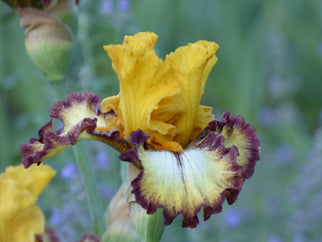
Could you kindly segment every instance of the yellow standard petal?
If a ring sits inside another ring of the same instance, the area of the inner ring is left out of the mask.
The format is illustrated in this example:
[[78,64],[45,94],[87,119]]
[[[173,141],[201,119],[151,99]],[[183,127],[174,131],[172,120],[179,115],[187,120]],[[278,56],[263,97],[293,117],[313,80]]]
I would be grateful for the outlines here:
[[8,167],[5,173],[0,174],[0,225],[0,241],[31,242],[35,242],[35,235],[44,232],[45,224],[44,216],[41,210],[35,204],[38,196],[54,176],[56,172],[49,166],[42,165],[30,167],[27,171],[22,165],[14,167]]
[[157,35],[153,33],[148,32],[146,33],[139,33],[133,36],[126,36],[122,45],[109,45],[103,47],[111,58],[113,67],[118,76],[120,84],[120,95],[104,99],[101,105],[101,112],[109,112],[112,108],[119,119],[123,124],[125,137],[129,138],[130,132],[140,129],[149,134],[150,138],[148,142],[156,148],[160,148],[166,142],[174,141],[179,143],[185,147],[196,135],[196,130],[202,130],[214,118],[211,114],[211,108],[199,106],[200,101],[208,75],[217,59],[215,53],[218,47],[216,43],[204,41],[200,41],[178,49],[166,57],[165,62],[157,56],[153,48],[157,39]]

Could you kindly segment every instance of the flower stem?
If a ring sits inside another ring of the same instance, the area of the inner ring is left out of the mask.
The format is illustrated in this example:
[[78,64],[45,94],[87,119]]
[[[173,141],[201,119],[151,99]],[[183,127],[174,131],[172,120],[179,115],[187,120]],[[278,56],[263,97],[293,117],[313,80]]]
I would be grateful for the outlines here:
[[59,100],[64,100],[67,95],[67,91],[66,84],[63,78],[62,80],[52,81],[50,81],[50,86],[53,92],[54,98],[55,96],[55,102]]
[[6,165],[9,161],[9,154],[8,143],[9,138],[8,133],[8,123],[6,109],[6,102],[7,102],[6,98],[7,96],[3,86],[2,86],[4,81],[6,66],[5,67],[6,54],[3,37],[5,33],[3,29],[1,18],[0,23],[0,53],[2,53],[2,55],[0,59],[0,109],[0,135],[1,133],[0,142],[0,155],[1,153],[0,161],[1,163],[0,168],[4,168],[1,166],[5,163]]
[[[94,172],[89,156],[87,149],[83,142],[78,144],[73,146],[72,148],[75,158],[78,167],[81,173],[82,178],[84,182],[85,189],[88,199],[88,204],[91,216],[93,221],[93,225],[95,233],[99,236],[101,236],[105,230],[104,213],[103,205],[101,197],[100,197]],[[56,100],[63,99],[67,95],[66,84],[64,80],[50,82],[53,92],[55,96]]]
[[73,147],[73,152],[76,159],[76,162],[81,173],[84,182],[85,188],[88,198],[88,204],[92,217],[94,224],[95,233],[99,236],[101,236],[105,230],[104,217],[104,211],[102,201],[100,197],[92,165],[91,166],[89,156],[83,140],[83,142],[74,146]]

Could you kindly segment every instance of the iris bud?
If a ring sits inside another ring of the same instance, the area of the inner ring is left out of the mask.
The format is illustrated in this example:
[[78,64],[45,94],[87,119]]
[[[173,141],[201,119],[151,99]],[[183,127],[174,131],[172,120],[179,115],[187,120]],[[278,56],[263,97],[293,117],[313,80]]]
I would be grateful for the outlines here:
[[[141,241],[158,242],[161,238],[165,228],[163,215],[162,210],[160,207],[154,214],[148,215],[146,210],[139,205],[136,201],[133,193],[131,193],[132,187],[130,183],[128,183],[126,198],[129,208],[131,220],[141,240]],[[136,167],[130,164],[128,167],[128,180],[131,181],[133,177],[136,177],[140,171]]]
[[130,218],[129,209],[125,197],[126,184],[122,184],[117,194],[113,198],[110,203],[105,216],[105,220],[107,229],[103,235],[101,241],[104,242],[112,242],[116,241],[129,242],[138,242],[140,241],[132,224]]
[[45,75],[51,80],[59,80],[63,78],[67,69],[73,44],[73,38],[72,33],[67,25],[51,14],[45,11],[32,8],[22,8],[15,11],[21,16],[20,24],[27,29],[25,32],[26,36],[25,43],[26,49],[31,58]]

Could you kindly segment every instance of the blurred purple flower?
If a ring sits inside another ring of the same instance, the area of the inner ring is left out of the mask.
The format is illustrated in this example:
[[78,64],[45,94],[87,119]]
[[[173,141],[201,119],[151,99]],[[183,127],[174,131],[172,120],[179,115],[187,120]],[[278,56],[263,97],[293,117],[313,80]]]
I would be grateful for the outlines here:
[[257,116],[258,121],[264,126],[269,126],[273,124],[274,120],[274,111],[271,107],[265,106],[259,112]]
[[113,5],[113,1],[111,0],[102,0],[101,2],[100,9],[100,13],[103,15],[111,15],[113,11],[114,6]]
[[50,224],[54,226],[57,225],[64,223],[65,220],[69,217],[70,217],[71,213],[69,210],[64,209],[63,211],[58,208],[53,207],[55,208],[52,209],[52,213],[49,219]]
[[273,234],[267,241],[268,242],[282,242],[282,241],[277,235]]
[[99,169],[103,169],[108,170],[111,168],[111,164],[110,164],[108,152],[104,150],[102,150],[98,152],[96,156],[95,163],[95,167]]
[[281,144],[283,145],[278,146],[274,153],[275,159],[279,161],[284,161],[282,162],[287,163],[293,159],[293,151],[291,147],[285,144]]
[[296,237],[296,241],[321,241],[317,239],[322,237],[321,225],[322,223],[322,209],[321,205],[322,199],[322,188],[321,184],[322,164],[321,160],[322,154],[322,126],[315,131],[312,142],[312,147],[308,154],[308,156],[301,168],[297,181],[294,183],[290,192],[292,204],[294,208],[294,214],[290,219],[292,228]]
[[115,195],[117,191],[114,189],[110,187],[104,185],[100,185],[99,188],[100,193],[104,199],[109,200]]
[[288,87],[287,82],[285,79],[279,76],[273,76],[269,79],[268,86],[269,90],[272,95],[276,98],[280,98],[288,92],[287,87]]
[[64,179],[69,179],[73,177],[77,174],[78,170],[78,169],[75,163],[70,161],[68,161],[66,165],[65,165],[61,171],[61,177]]
[[317,47],[317,51],[319,56],[322,58],[322,42],[320,42]]
[[304,236],[300,233],[296,232],[294,235],[293,242],[305,242],[306,240]]
[[231,209],[227,211],[224,216],[225,223],[230,227],[237,227],[240,223],[241,220],[240,215],[237,209]]
[[130,1],[128,0],[118,0],[117,3],[117,7],[118,11],[123,12],[125,12],[129,10],[130,6]]
[[294,103],[290,102],[282,102],[276,107],[275,112],[276,118],[276,122],[283,124],[288,126],[296,123],[300,121],[298,120],[301,120],[301,113],[298,109],[298,108]]
[[322,127],[322,109],[319,113],[318,122],[320,124],[318,125]]
[[49,219],[50,224],[55,225],[56,225],[60,223],[62,219],[61,218],[60,210],[57,208],[53,208],[52,211],[52,213]]

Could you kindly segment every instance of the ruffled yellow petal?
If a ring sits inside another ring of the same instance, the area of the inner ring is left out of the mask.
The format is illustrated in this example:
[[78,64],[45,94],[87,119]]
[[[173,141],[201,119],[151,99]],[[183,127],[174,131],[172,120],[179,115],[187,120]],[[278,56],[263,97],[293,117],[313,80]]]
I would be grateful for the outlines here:
[[51,180],[55,174],[55,171],[49,166],[43,165],[38,167],[36,166],[32,166],[29,171],[25,171],[27,170],[22,167],[24,166],[12,167],[8,167],[5,174],[2,175],[6,177],[7,177],[13,180],[14,180],[16,188],[22,191],[26,190],[32,193],[33,196],[38,197],[40,194]]
[[103,100],[100,105],[102,114],[103,113],[107,113],[113,110],[115,112],[116,116],[108,119],[106,121],[106,127],[113,127],[117,129],[122,135],[124,132],[123,121],[122,114],[119,109],[120,95],[116,95],[114,96],[108,97]]
[[[123,121],[124,133],[126,138],[129,138],[130,132],[140,129],[149,134],[150,138],[149,142],[156,147],[160,147],[164,142],[175,141],[185,147],[195,134],[194,130],[206,127],[209,122],[213,117],[204,108],[200,108],[199,104],[206,80],[210,71],[217,59],[215,55],[218,45],[212,42],[200,41],[178,49],[166,57],[164,62],[155,54],[154,47],[157,37],[154,33],[147,33],[139,33],[133,36],[126,36],[122,45],[109,45],[103,47],[111,58],[113,67],[118,76],[120,84],[120,92],[119,96],[105,99],[101,104],[102,112],[106,112],[113,109],[116,115]],[[208,114],[197,118],[199,112]]]
[[9,231],[7,232],[11,234],[11,239],[7,240],[10,241],[15,241],[20,242],[18,241],[25,242],[30,241],[34,242],[35,240],[35,235],[39,234],[44,232],[45,220],[44,216],[40,208],[36,206],[33,206],[28,209],[25,210],[20,213],[13,219],[11,223],[11,227],[9,227]]
[[[113,109],[116,115],[122,117],[124,125],[124,132],[127,139],[130,132],[139,128],[145,130],[149,130],[150,117],[152,110],[158,108],[158,103],[174,89],[180,88],[175,82],[171,80],[171,76],[168,76],[168,69],[161,59],[157,57],[153,48],[157,38],[156,34],[150,33],[140,33],[133,36],[126,36],[122,45],[115,45],[103,46],[113,62],[113,67],[119,78],[120,86],[120,98],[118,108],[115,104]],[[168,124],[164,124],[160,129],[165,137],[169,132],[172,133],[163,139],[170,140],[175,134],[174,127]],[[115,100],[109,98],[104,100],[101,107],[104,113],[104,106],[111,106]],[[153,130],[155,124],[152,119],[151,124]]]
[[209,121],[214,119],[214,115],[212,115],[212,109],[211,107],[199,105],[198,108],[194,125],[194,128],[192,133],[190,137],[190,140],[194,140],[202,131],[207,125],[208,125]]
[[35,235],[44,232],[45,222],[44,217],[40,209],[35,205],[37,197],[51,180],[55,174],[55,171],[48,166],[36,166],[30,167],[27,171],[22,165],[15,167],[8,167],[5,173],[0,175],[0,241],[13,241],[22,242],[35,241]]
[[[201,113],[206,110],[201,107],[199,109],[199,103],[204,90],[205,83],[212,68],[218,60],[215,54],[219,46],[215,42],[200,41],[179,48],[174,52],[167,56],[165,60],[171,67],[174,71],[177,80],[180,84],[180,100],[184,105],[184,112],[174,125],[177,127],[177,134],[174,140],[185,146],[191,141],[191,136],[193,131],[196,127],[196,121],[198,121],[197,129],[202,125],[201,130],[207,126],[210,121],[214,118],[212,115],[208,115],[198,116],[198,109]],[[173,105],[177,105],[175,101]]]

